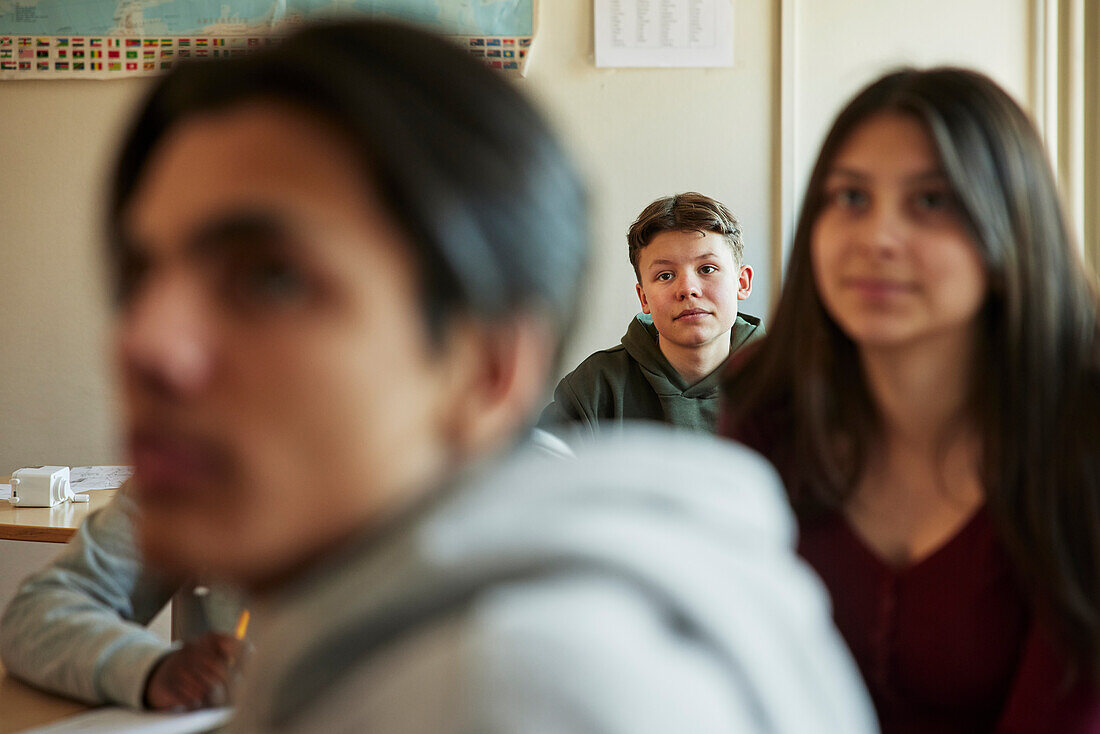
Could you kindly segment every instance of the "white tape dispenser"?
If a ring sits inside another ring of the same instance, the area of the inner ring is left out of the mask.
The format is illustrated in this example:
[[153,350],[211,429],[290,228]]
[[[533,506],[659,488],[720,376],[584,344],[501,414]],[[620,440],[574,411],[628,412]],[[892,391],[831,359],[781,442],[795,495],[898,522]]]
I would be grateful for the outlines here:
[[33,468],[25,468],[15,471],[11,477],[11,493],[10,504],[22,507],[52,507],[66,501],[87,502],[90,497],[86,494],[73,494],[70,484],[70,469],[66,466],[45,466]]

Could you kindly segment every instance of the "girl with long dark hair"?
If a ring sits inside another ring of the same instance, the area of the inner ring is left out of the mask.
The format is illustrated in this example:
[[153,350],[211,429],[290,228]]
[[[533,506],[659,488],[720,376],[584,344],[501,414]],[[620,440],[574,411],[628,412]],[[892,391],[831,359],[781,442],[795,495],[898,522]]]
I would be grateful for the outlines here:
[[780,469],[801,525],[800,553],[817,569],[833,596],[835,619],[859,663],[886,732],[1100,732],[1100,457],[1097,301],[1072,241],[1042,144],[1025,113],[992,80],[971,71],[942,68],[888,74],[861,91],[836,118],[813,170],[795,235],[787,281],[767,339],[727,377],[723,432],[762,451]]

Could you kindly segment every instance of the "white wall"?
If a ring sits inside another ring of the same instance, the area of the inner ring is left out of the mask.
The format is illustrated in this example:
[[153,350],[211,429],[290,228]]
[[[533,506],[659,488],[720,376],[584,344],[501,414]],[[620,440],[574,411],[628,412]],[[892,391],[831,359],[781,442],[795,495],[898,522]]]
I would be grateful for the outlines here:
[[[593,226],[596,257],[582,306],[587,317],[568,356],[575,362],[594,349],[616,343],[636,308],[632,272],[625,256],[625,229],[644,205],[661,195],[694,188],[725,201],[742,220],[747,237],[746,259],[757,268],[756,289],[745,309],[763,315],[768,306],[773,253],[779,249],[782,192],[801,188],[793,172],[807,166],[821,132],[844,97],[886,65],[952,61],[984,68],[1029,102],[1030,0],[735,0],[735,67],[715,70],[596,70],[592,63],[591,0],[544,0],[528,78],[519,82],[545,105],[591,177],[596,216]],[[28,464],[115,463],[119,461],[108,356],[109,312],[99,270],[100,199],[106,170],[124,120],[146,82],[127,80],[106,82],[8,82],[0,84],[0,105],[5,121],[0,148],[4,185],[0,196],[0,475]],[[793,21],[788,45],[781,47],[781,20]],[[774,164],[784,155],[797,162],[786,169]],[[780,87],[781,77],[794,82],[793,90]]]

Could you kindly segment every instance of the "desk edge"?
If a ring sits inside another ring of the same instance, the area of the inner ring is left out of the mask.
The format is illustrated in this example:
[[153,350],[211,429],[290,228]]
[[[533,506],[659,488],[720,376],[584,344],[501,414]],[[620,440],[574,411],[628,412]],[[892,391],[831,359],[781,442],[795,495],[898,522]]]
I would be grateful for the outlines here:
[[76,532],[74,528],[30,527],[0,523],[0,540],[26,541],[60,543],[68,543]]

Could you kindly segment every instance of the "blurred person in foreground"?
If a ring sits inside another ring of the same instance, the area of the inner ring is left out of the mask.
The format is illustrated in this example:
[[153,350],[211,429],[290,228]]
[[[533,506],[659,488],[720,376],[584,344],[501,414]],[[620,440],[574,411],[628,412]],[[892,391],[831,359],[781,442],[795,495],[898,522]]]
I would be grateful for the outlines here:
[[831,592],[838,624],[859,663],[887,734],[1100,733],[1100,431],[1100,341],[1096,298],[1073,242],[1042,143],[1023,110],[989,78],[968,70],[942,68],[889,73],[860,92],[840,113],[825,141],[809,183],[793,245],[789,274],[769,335],[726,384],[725,432],[756,447],[778,466],[800,520],[799,551],[820,574]]
[[540,116],[508,83],[451,43],[400,25],[364,21],[308,28],[269,50],[244,58],[181,66],[162,79],[140,111],[120,156],[110,217],[119,302],[117,342],[142,553],[166,575],[206,574],[239,584],[253,596],[255,647],[233,729],[245,732],[440,731],[745,732],[872,732],[873,719],[853,665],[831,625],[822,587],[793,553],[792,522],[773,471],[745,450],[705,438],[642,432],[560,460],[516,444],[529,428],[568,323],[587,261],[587,208],[581,183]]

